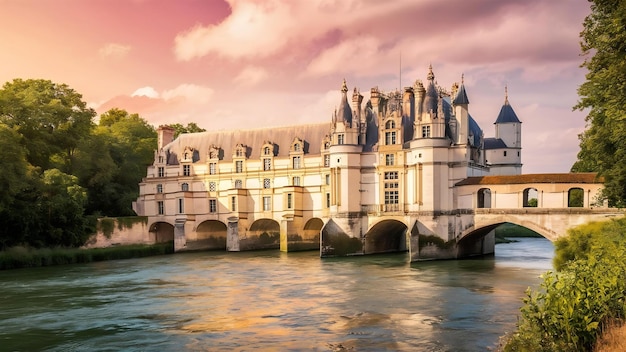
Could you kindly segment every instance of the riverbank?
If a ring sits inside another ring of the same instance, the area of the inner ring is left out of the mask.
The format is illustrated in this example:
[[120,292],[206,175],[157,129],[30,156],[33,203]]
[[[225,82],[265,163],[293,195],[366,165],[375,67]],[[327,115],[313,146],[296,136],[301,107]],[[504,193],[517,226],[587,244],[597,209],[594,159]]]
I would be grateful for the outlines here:
[[59,265],[79,263],[84,263],[111,260],[136,258],[159,255],[170,254],[174,252],[172,242],[166,242],[152,245],[132,245],[116,246],[104,248],[85,249],[75,248],[43,248],[39,249],[24,247],[13,247],[0,252],[0,270]]

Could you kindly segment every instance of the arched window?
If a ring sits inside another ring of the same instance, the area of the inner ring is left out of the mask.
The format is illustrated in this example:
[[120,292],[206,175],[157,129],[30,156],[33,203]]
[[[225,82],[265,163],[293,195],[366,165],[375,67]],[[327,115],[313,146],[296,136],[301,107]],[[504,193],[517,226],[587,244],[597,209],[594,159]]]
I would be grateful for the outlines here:
[[301,150],[301,145],[299,143],[295,143],[293,147],[294,152],[300,152]]
[[491,193],[490,189],[486,188],[483,188],[478,191],[477,197],[477,208],[491,208]]
[[581,188],[571,188],[568,192],[568,207],[583,207],[584,205],[584,190]]
[[385,126],[386,129],[394,129],[395,127],[395,121],[391,120],[387,121],[387,122]]
[[185,191],[189,191],[189,184],[187,183],[182,183],[181,186],[181,190],[187,192]]
[[270,150],[269,146],[265,146],[267,147],[264,147],[264,153],[262,154],[266,155],[270,155]]
[[526,188],[523,192],[523,207],[537,207],[538,205],[538,194],[537,189],[533,188]]

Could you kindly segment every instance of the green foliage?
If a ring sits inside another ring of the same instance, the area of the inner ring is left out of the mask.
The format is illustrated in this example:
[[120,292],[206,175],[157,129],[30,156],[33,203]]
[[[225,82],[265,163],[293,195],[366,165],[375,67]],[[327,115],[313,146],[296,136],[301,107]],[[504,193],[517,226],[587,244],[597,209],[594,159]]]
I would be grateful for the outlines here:
[[199,127],[196,123],[192,122],[187,124],[187,126],[183,126],[183,125],[178,123],[169,125],[170,127],[174,128],[175,131],[174,138],[183,133],[191,133],[202,132],[207,131],[204,129]]
[[555,264],[559,272],[547,272],[543,277],[544,280],[539,290],[528,290],[524,305],[521,310],[522,316],[516,333],[511,336],[503,351],[577,351],[590,350],[606,323],[626,317],[626,218],[603,223],[593,223],[581,226],[571,231],[568,238],[557,241]]
[[585,82],[579,87],[578,93],[581,98],[575,108],[581,110],[588,109],[587,128],[580,136],[580,150],[577,161],[572,167],[573,172],[595,171],[605,178],[603,197],[607,199],[610,206],[626,206],[626,29],[626,2],[614,0],[591,0],[591,14],[584,20],[584,28],[581,34],[581,49],[586,58],[582,66],[588,69]]
[[0,185],[2,185],[2,192],[0,192],[0,213],[9,209],[14,200],[16,195],[20,193],[28,186],[26,178],[29,166],[26,160],[26,152],[20,143],[20,135],[13,129],[4,124],[0,123],[0,157]]
[[528,200],[528,207],[536,207],[538,206],[538,202],[537,198],[532,198]]
[[569,191],[568,198],[568,207],[583,207],[584,205],[584,190],[580,188],[574,188]]
[[0,92],[0,122],[12,128],[23,137],[22,144],[26,148],[27,159],[29,163],[44,170],[55,167],[72,174],[73,166],[73,157],[79,142],[89,134],[95,112],[91,109],[86,107],[86,103],[82,101],[82,96],[64,84],[56,84],[48,80],[26,80],[16,79],[11,82],[6,82]]
[[125,259],[159,255],[169,254],[173,253],[173,242],[167,242],[150,245],[141,245],[119,246],[104,248],[89,249],[67,248],[50,248],[36,249],[18,246],[0,252],[0,270],[46,266],[100,261]]

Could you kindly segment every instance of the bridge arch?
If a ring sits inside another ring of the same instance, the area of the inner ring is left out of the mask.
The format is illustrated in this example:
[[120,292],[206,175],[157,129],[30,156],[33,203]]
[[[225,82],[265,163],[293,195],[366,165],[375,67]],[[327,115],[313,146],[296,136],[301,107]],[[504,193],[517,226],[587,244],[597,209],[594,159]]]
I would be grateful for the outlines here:
[[324,225],[323,220],[319,218],[311,218],[304,225],[302,233],[303,240],[317,240],[319,243],[320,233]]
[[262,218],[254,221],[250,226],[247,232],[248,238],[258,237],[258,244],[261,246],[268,246],[273,247],[274,245],[278,246],[280,241],[280,224],[275,220],[266,218]]
[[159,243],[166,242],[174,240],[174,227],[173,225],[163,221],[158,221],[151,224],[149,228],[149,232],[155,243]]
[[206,249],[226,249],[227,229],[227,225],[220,221],[216,220],[205,220],[197,226],[196,231],[197,241],[203,243],[203,247]]
[[404,222],[394,219],[384,219],[371,227],[365,236],[364,254],[381,253],[407,251],[407,237],[408,227]]
[[456,243],[462,244],[463,242],[475,240],[478,238],[483,237],[502,224],[509,223],[524,227],[533,231],[545,238],[553,242],[559,237],[556,233],[530,221],[520,220],[513,218],[508,218],[506,219],[496,219],[492,221],[483,222],[478,226],[473,226],[462,232],[462,233]]

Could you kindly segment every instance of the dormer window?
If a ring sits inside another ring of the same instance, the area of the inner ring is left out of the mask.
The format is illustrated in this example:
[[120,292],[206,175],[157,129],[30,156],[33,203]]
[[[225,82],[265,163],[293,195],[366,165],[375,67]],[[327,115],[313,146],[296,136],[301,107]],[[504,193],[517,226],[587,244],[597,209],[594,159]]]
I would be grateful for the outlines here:
[[184,149],[182,156],[182,162],[193,162],[194,150],[194,149],[188,146]]
[[391,120],[387,122],[385,128],[388,129],[395,129],[395,121]]
[[245,158],[246,156],[246,146],[245,146],[241,144],[237,144],[234,149],[233,152],[233,158]]
[[267,145],[266,147],[264,147],[263,155],[269,155],[270,153],[270,149]]
[[291,153],[303,153],[304,149],[304,143],[300,138],[296,137],[292,142],[290,150]]
[[220,149],[218,146],[212,145],[209,148],[208,155],[209,159],[218,160],[219,160],[220,154]]

